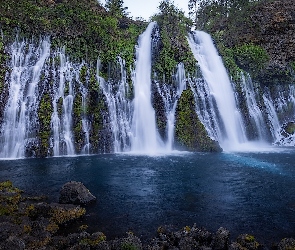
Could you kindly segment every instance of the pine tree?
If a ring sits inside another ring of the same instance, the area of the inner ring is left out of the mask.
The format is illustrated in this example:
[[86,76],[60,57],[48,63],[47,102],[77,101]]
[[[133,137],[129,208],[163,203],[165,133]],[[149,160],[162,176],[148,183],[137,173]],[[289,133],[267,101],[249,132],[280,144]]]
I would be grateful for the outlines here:
[[128,13],[127,11],[128,7],[124,7],[124,1],[122,0],[106,0],[105,8],[106,6],[106,8],[110,13],[112,15],[120,18],[128,15]]

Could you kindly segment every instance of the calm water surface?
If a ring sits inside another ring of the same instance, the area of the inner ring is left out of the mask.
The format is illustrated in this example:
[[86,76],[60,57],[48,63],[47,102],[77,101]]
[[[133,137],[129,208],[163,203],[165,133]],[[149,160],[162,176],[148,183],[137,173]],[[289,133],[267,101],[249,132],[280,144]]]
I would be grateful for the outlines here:
[[195,223],[200,227],[204,227],[213,232],[222,226],[230,230],[233,238],[242,233],[254,234],[259,241],[266,243],[276,242],[285,237],[295,237],[295,150],[288,149],[275,152],[253,153],[186,153],[175,155],[155,157],[139,156],[120,154],[42,159],[29,159],[6,161],[0,160],[0,181],[10,179],[17,186],[31,194],[44,194],[48,196],[50,201],[58,201],[59,190],[64,183],[71,180],[83,182],[86,186],[98,199],[97,203],[88,208],[89,215],[86,220],[91,224],[90,230],[99,230],[104,232],[108,238],[125,235],[127,231],[132,230],[138,236],[151,238],[155,233],[158,226],[165,224],[175,225],[178,229],[186,225],[191,226]]

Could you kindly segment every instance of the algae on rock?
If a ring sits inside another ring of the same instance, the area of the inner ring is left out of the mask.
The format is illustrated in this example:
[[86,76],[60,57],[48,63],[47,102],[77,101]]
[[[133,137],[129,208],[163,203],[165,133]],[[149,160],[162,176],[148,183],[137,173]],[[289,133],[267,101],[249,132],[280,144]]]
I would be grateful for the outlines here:
[[204,126],[200,121],[196,113],[195,108],[195,102],[192,90],[188,89],[183,91],[178,103],[176,110],[176,115],[175,134],[176,140],[180,146],[187,148],[188,150],[195,151],[214,152],[218,152],[222,151],[218,143],[210,138],[207,133]]

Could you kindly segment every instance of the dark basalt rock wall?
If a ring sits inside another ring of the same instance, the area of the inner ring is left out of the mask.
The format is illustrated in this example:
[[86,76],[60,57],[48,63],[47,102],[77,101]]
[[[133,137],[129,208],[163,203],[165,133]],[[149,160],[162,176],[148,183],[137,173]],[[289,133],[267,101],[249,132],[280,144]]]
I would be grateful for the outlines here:
[[218,24],[211,30],[208,32],[213,33],[219,30],[225,30],[223,40],[226,46],[232,48],[246,44],[253,44],[261,46],[267,53],[269,57],[269,60],[265,67],[256,79],[260,82],[267,85],[272,84],[282,84],[294,82],[295,44],[295,6],[293,1],[285,0],[280,0],[278,1],[261,1],[258,3],[254,4],[243,12],[242,11],[230,16],[227,21],[222,23],[223,27],[219,26]]

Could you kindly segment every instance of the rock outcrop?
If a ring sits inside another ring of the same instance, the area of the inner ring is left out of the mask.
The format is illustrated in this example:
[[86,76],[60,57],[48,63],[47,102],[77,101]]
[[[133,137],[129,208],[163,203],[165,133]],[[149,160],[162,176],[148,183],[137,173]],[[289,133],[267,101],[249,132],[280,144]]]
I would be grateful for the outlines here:
[[66,204],[79,204],[83,205],[96,201],[96,197],[92,194],[90,192],[84,185],[83,183],[74,181],[70,181],[63,185],[60,191],[59,203]]

